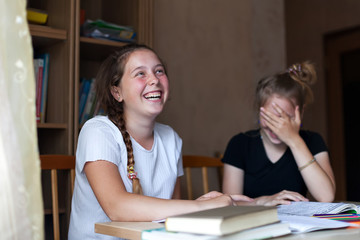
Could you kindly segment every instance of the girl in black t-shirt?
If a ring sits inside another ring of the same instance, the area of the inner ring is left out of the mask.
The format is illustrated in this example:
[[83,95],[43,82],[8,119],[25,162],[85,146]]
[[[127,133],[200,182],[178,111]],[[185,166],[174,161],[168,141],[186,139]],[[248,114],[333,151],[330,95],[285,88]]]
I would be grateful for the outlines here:
[[314,65],[308,62],[304,62],[300,64],[294,64],[286,71],[263,79],[258,83],[256,91],[256,103],[259,110],[259,122],[260,128],[236,135],[229,142],[222,161],[225,163],[223,185],[223,192],[229,194],[243,194],[256,199],[254,203],[264,205],[288,204],[292,201],[309,201],[304,197],[308,190],[317,201],[330,202],[334,200],[335,190],[335,182],[333,172],[330,164],[328,150],[321,136],[315,132],[300,130],[301,120],[305,106],[311,102],[313,97],[310,85],[316,81],[316,74]]

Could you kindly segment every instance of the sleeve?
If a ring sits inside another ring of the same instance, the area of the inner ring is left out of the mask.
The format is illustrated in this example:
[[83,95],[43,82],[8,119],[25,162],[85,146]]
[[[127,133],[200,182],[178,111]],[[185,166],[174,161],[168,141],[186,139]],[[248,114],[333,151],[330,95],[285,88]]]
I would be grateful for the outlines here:
[[243,153],[244,144],[242,143],[243,141],[242,139],[244,135],[240,134],[235,136],[229,141],[229,142],[226,148],[224,155],[222,159],[222,162],[239,168],[244,170],[244,158],[242,153]]
[[176,146],[176,150],[178,158],[177,171],[177,176],[179,177],[184,175],[183,167],[182,154],[182,140],[174,130],[175,136]]
[[101,160],[105,160],[113,163],[118,166],[120,163],[120,148],[117,139],[116,140],[111,128],[105,124],[94,122],[87,122],[81,130],[78,141],[77,153],[76,160],[79,165],[82,173],[84,166],[86,162]]
[[306,131],[303,137],[310,151],[313,155],[315,155],[321,152],[328,151],[328,149],[322,137],[319,133],[314,132]]

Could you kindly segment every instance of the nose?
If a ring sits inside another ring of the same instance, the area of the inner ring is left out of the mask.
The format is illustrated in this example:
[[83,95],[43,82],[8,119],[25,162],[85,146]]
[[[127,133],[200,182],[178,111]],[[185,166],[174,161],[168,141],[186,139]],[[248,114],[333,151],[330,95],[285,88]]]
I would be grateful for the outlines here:
[[151,75],[149,80],[148,83],[150,85],[157,85],[159,82],[159,80],[157,76],[153,74],[154,75]]

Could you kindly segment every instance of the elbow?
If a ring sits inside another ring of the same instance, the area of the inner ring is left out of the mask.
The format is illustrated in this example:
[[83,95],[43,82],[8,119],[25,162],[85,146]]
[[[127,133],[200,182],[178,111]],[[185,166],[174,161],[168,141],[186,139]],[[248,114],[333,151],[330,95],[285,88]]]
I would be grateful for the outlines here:
[[328,194],[330,195],[318,197],[318,202],[333,202],[335,198],[335,195],[333,194]]
[[332,189],[325,194],[321,194],[321,195],[316,197],[316,200],[320,202],[333,202],[335,199],[335,187],[332,188]]

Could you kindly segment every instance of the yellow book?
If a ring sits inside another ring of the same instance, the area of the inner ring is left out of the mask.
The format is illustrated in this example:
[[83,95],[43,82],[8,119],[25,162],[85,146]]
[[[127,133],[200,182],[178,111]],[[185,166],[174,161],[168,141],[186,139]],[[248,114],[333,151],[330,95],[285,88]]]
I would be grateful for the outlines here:
[[40,24],[45,24],[47,22],[48,14],[46,12],[36,9],[28,8],[27,11],[27,20],[30,22]]

